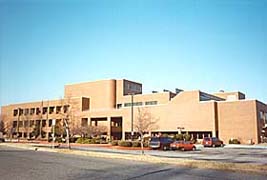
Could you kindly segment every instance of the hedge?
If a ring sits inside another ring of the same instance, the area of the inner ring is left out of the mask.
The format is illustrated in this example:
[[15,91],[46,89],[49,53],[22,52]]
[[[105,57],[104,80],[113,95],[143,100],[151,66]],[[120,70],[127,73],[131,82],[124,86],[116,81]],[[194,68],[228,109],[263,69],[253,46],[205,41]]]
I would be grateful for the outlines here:
[[240,144],[240,141],[237,139],[230,139],[229,142],[229,144]]
[[132,147],[132,142],[128,141],[119,141],[118,144],[119,146],[126,147]]

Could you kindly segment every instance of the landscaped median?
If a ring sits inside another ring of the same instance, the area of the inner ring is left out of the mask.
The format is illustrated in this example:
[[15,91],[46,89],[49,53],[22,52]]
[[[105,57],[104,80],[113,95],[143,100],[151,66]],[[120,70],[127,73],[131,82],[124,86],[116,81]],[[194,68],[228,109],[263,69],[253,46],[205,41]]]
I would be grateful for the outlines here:
[[[55,149],[49,148],[52,144],[48,144],[45,146],[39,146],[37,151],[55,152],[59,153],[76,155],[93,157],[106,158],[113,158],[131,160],[147,162],[152,163],[159,163],[170,164],[180,166],[184,166],[194,168],[202,168],[211,169],[224,170],[242,172],[254,173],[267,174],[267,165],[257,164],[232,163],[221,162],[215,161],[195,160],[183,158],[177,158],[159,157],[148,155],[143,155],[123,154],[117,153],[103,152],[83,151],[77,150],[59,149]],[[5,146],[32,150],[36,150],[36,144],[14,143],[2,143],[0,145]]]

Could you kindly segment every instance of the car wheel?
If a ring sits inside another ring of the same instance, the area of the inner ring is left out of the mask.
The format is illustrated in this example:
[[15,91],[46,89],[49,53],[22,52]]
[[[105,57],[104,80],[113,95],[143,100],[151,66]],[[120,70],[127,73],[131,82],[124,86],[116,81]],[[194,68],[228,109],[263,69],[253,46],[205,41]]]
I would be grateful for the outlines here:
[[221,147],[224,147],[224,144],[221,144]]
[[185,151],[184,147],[180,149],[183,151]]
[[195,146],[191,149],[194,151],[196,151],[196,147]]
[[215,148],[217,146],[214,144],[211,146]]
[[166,151],[167,150],[167,146],[163,146],[163,150]]

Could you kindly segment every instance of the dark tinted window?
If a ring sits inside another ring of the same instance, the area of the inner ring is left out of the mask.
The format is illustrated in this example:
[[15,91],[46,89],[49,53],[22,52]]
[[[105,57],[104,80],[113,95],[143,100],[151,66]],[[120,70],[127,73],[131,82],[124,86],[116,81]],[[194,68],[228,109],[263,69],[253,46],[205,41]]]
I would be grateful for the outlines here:
[[159,141],[159,138],[157,137],[153,137],[152,136],[151,141]]
[[204,140],[206,141],[210,141],[211,139],[207,137],[205,137]]

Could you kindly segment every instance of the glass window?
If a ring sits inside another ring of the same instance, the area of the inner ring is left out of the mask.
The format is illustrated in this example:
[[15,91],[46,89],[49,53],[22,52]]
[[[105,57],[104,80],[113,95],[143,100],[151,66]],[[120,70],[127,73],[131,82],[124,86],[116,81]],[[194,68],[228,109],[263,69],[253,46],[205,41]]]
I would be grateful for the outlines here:
[[16,108],[13,112],[13,116],[17,116],[18,114],[18,110]]
[[145,102],[145,105],[157,105],[159,103],[156,101],[149,101]]

